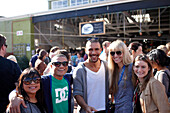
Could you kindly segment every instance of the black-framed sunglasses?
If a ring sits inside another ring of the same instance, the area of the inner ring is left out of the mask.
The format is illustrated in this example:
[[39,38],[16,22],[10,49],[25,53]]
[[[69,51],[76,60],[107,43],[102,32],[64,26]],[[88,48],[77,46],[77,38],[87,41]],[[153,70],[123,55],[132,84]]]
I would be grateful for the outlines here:
[[115,51],[110,52],[110,53],[113,57],[115,54],[116,53],[117,55],[121,55],[123,53],[121,51],[117,51],[113,52]]
[[33,82],[32,81],[37,84],[40,83],[41,79],[40,77],[36,77],[30,78],[28,77],[24,79],[23,82],[25,85],[29,85]]
[[53,62],[52,64],[57,67],[60,67],[62,63],[63,66],[68,66],[68,61],[63,61],[65,62]]
[[6,44],[3,45],[6,46],[7,49],[8,45]]

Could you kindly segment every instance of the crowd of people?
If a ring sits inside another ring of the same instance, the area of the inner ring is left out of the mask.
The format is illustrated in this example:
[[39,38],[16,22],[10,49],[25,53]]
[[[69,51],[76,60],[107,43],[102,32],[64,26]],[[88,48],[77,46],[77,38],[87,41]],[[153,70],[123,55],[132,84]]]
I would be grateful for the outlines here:
[[[1,75],[0,89],[2,93],[0,93],[0,113],[59,113],[109,113],[170,113],[170,42],[165,45],[161,45],[145,54],[143,52],[143,45],[138,42],[132,42],[127,46],[122,40],[116,40],[112,42],[108,41],[104,41],[101,46],[98,38],[92,38],[87,41],[85,47],[85,51],[74,51],[70,54],[66,49],[61,49],[57,46],[51,47],[49,54],[44,48],[37,48],[35,53],[30,60],[29,65],[30,67],[23,70],[20,69],[18,64],[14,55],[5,58],[6,50],[7,46],[6,41],[6,37],[0,34],[0,77]],[[78,105],[76,112],[74,110],[75,101]]]

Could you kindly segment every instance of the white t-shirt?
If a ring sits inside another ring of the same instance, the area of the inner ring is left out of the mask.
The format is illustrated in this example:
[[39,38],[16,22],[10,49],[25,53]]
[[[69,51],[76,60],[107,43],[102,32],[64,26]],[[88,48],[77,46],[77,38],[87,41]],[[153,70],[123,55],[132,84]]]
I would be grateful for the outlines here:
[[97,110],[103,110],[107,109],[105,107],[105,70],[104,65],[102,62],[100,68],[98,71],[99,72],[94,72],[89,69],[86,66],[85,68],[87,72],[87,102],[88,102],[87,104],[92,107],[93,107]]

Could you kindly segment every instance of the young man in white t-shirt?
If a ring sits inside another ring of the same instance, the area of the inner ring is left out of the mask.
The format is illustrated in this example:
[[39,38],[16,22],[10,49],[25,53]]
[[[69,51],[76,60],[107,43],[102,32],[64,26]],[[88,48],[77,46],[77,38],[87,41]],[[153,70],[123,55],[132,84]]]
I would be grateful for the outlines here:
[[95,39],[90,39],[86,44],[86,54],[88,55],[88,59],[84,62],[79,64],[76,68],[73,73],[73,94],[78,104],[81,106],[80,113],[92,113],[92,111],[108,110],[108,94],[109,93],[108,89],[108,70],[106,62],[103,61],[99,59],[99,56],[101,52],[101,47],[99,41]]

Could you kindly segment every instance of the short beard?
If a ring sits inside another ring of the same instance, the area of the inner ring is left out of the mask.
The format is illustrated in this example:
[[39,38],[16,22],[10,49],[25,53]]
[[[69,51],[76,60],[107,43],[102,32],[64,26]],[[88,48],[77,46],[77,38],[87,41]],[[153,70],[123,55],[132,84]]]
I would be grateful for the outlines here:
[[90,59],[88,60],[92,63],[96,63],[99,59],[98,57],[96,61],[94,61]]

